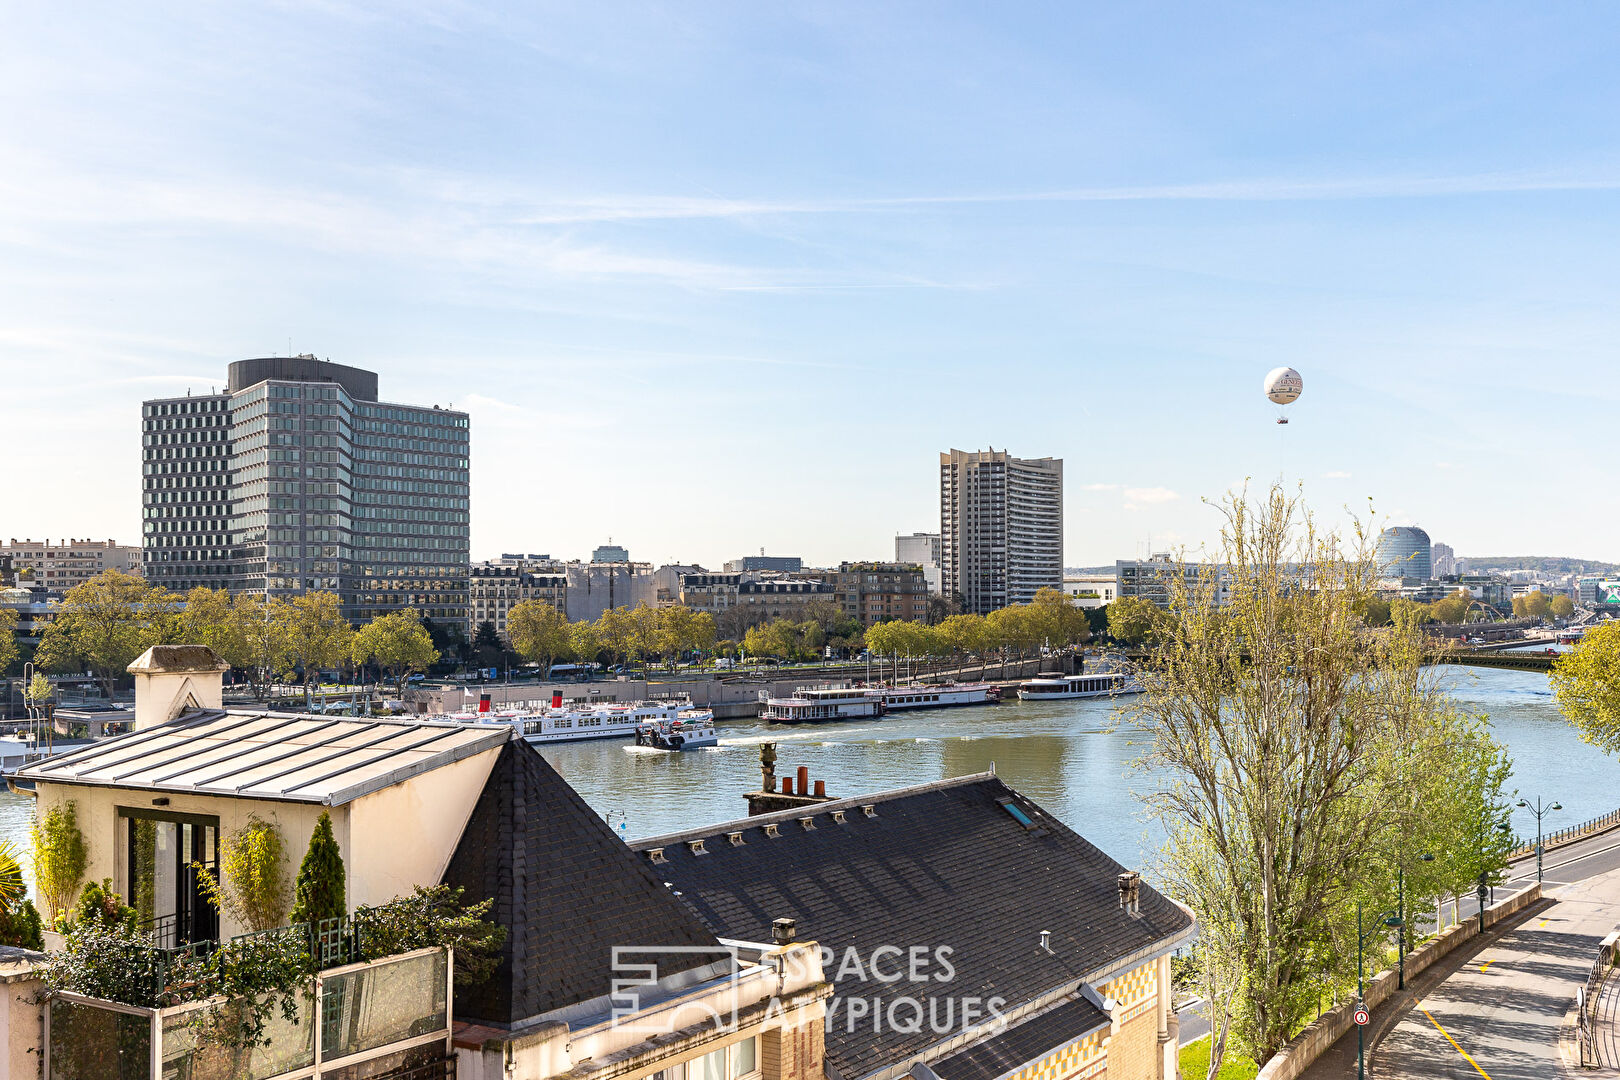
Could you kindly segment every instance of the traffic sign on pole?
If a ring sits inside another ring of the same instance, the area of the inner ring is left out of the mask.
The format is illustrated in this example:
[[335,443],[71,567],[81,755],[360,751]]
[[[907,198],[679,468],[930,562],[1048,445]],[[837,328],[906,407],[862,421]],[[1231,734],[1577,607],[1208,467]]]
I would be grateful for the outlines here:
[[1365,1008],[1358,1008],[1354,1013],[1353,1019],[1356,1025],[1363,1026],[1368,1024],[1370,1020],[1370,1016],[1368,1012]]

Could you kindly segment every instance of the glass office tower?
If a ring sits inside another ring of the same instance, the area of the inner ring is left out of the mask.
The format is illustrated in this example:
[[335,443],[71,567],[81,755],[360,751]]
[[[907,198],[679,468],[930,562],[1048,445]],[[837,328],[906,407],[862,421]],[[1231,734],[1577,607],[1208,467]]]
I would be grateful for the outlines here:
[[468,601],[468,416],[448,409],[379,402],[376,373],[303,356],[232,362],[225,394],[144,403],[144,564],[150,581],[179,591],[199,584],[284,598],[315,589],[337,593],[347,616],[358,622],[407,606],[430,618],[465,621]]

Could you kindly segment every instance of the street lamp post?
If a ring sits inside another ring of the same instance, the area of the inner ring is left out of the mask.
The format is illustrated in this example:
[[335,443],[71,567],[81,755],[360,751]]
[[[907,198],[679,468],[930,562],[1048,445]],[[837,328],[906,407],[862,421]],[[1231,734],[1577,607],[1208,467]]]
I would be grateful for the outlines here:
[[[1406,951],[1406,936],[1404,912],[1404,866],[1398,863],[1397,869],[1398,879],[1398,902],[1396,915],[1399,921],[1398,942],[1399,962],[1398,989],[1404,989],[1404,962]],[[1420,862],[1433,862],[1434,856],[1430,853],[1423,853],[1418,856]]]
[[1528,808],[1535,816],[1537,823],[1537,841],[1536,845],[1537,875],[1538,885],[1543,879],[1543,845],[1542,822],[1543,814],[1563,809],[1560,803],[1555,801],[1550,804],[1544,806],[1539,795],[1533,807],[1526,799],[1520,799],[1517,805],[1521,808]]
[[[1357,901],[1357,916],[1358,988],[1357,1005],[1358,1009],[1364,1009],[1364,969],[1363,956],[1366,933],[1362,927],[1362,905]],[[1364,1055],[1364,1039],[1365,1025],[1357,1023],[1358,1043],[1358,1080],[1365,1080]],[[1382,917],[1383,926],[1396,928],[1399,933],[1403,923],[1398,913],[1386,912]]]

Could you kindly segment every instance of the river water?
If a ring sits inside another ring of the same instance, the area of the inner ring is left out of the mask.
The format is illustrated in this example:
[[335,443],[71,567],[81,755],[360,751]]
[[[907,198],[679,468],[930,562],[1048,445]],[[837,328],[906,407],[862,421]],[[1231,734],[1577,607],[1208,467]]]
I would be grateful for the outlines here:
[[[829,795],[849,797],[993,769],[1010,785],[1022,791],[1123,864],[1137,868],[1147,863],[1160,838],[1144,817],[1135,793],[1150,788],[1153,779],[1134,765],[1146,749],[1146,734],[1116,719],[1114,703],[1098,700],[1031,703],[1012,701],[996,706],[905,712],[874,721],[812,726],[785,726],[752,721],[722,722],[720,747],[678,754],[636,749],[617,739],[543,747],[543,754],[622,836],[640,838],[733,820],[747,815],[744,794],[759,787],[758,743],[777,741],[779,776],[806,765],[813,779],[825,780]],[[1465,708],[1485,716],[1515,761],[1508,789],[1562,803],[1564,809],[1545,818],[1550,831],[1620,808],[1620,763],[1582,742],[1557,709],[1544,674],[1462,666],[1445,671],[1446,683]],[[27,851],[30,798],[0,791],[0,835]],[[1520,836],[1534,835],[1534,818],[1516,810],[1513,824]]]

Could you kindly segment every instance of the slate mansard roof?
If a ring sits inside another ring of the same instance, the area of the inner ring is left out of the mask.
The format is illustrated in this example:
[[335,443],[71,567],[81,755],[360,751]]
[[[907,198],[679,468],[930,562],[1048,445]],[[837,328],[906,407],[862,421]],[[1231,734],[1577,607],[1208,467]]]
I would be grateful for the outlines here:
[[509,728],[387,719],[332,718],[310,715],[192,710],[170,721],[49,758],[18,771],[18,776],[36,781],[309,802],[335,806],[500,745],[511,736]]
[[[827,1027],[828,1075],[853,1080],[905,1063],[952,1038],[936,1032],[930,1019],[914,1034],[847,1018],[848,999],[863,998],[874,1013],[902,998],[916,998],[945,1018],[947,1002],[1000,997],[1004,1013],[1036,1001],[1058,1001],[1085,981],[1106,980],[1174,947],[1191,933],[1192,919],[1182,908],[1144,884],[1136,917],[1120,908],[1118,876],[1125,868],[990,773],[873,796],[842,800],[638,842],[632,845],[714,933],[727,939],[768,940],[773,919],[794,917],[798,936],[832,950],[826,974],[836,984]],[[984,1051],[988,1063],[955,1055],[960,1080],[976,1080],[1004,1054],[1027,1051],[1030,1038],[1055,1048],[1083,1036],[1096,1019],[1084,1005],[1045,1012],[997,1037],[1007,1041]],[[932,957],[947,946],[950,974],[931,960],[922,967],[923,981],[880,982],[866,965],[883,945]],[[1041,931],[1050,931],[1050,953],[1040,946]],[[853,949],[861,970],[847,960]]]
[[1029,1062],[1111,1026],[1110,1017],[1085,997],[1078,996],[1022,1022],[1000,1034],[984,1040],[930,1065],[930,1070],[941,1080],[998,1080]]
[[527,741],[513,740],[503,747],[446,869],[444,882],[465,888],[464,900],[494,899],[489,918],[508,930],[498,971],[481,985],[456,991],[456,1017],[498,1027],[516,1027],[552,1011],[603,997],[626,972],[614,968],[615,948],[633,949],[623,962],[656,964],[659,978],[730,960],[730,954],[698,919],[674,897],[654,873]]

